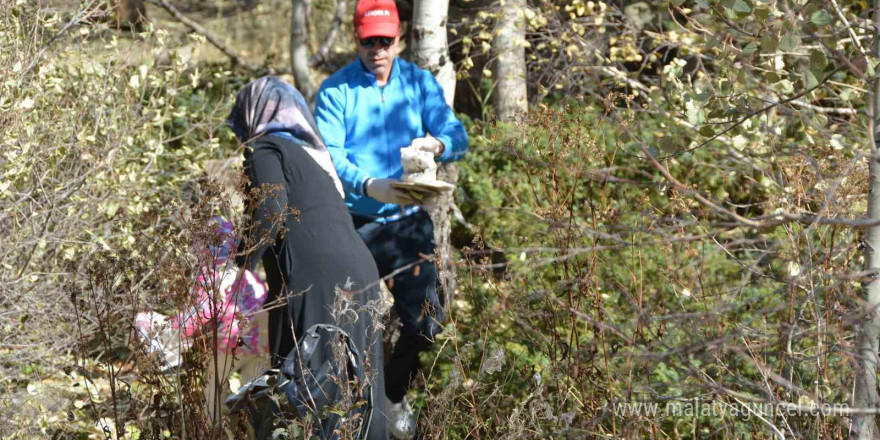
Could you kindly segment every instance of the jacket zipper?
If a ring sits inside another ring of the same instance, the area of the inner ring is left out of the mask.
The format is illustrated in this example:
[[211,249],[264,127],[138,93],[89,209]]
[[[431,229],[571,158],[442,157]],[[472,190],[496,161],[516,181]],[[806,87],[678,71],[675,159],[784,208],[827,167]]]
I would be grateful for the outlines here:
[[[389,80],[385,85],[380,87],[380,100],[382,109],[383,127],[383,138],[386,150],[386,154],[390,154],[391,147],[388,139],[387,130],[388,132],[387,123],[387,119],[388,115],[384,106],[385,100],[385,90],[387,89],[390,82],[390,77]],[[387,164],[385,164],[384,168],[387,168]]]

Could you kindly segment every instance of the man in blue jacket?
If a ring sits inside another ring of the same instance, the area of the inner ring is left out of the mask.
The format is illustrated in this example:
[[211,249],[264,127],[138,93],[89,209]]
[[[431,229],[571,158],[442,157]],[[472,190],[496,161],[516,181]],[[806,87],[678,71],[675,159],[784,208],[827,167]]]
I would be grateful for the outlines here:
[[419,354],[428,348],[434,336],[442,330],[443,309],[436,290],[437,271],[431,258],[434,254],[433,226],[429,217],[406,192],[390,186],[403,174],[400,149],[411,145],[434,154],[438,162],[456,161],[467,152],[468,140],[466,131],[445,101],[442,88],[430,73],[409,62],[396,58],[399,46],[399,18],[394,0],[362,0],[357,5],[354,20],[358,58],[324,81],[316,99],[315,115],[319,129],[329,150],[346,193],[346,201],[359,233],[370,248],[382,276],[395,273],[388,283],[403,327],[385,372],[387,396],[391,402],[391,432],[398,438],[411,438],[415,427],[411,410],[404,397],[419,368]]

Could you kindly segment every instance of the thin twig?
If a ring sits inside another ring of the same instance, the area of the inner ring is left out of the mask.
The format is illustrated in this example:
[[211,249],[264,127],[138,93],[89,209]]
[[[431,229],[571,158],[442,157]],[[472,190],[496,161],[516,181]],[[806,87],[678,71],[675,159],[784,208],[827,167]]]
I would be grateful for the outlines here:
[[57,39],[75,25],[81,23],[83,20],[92,17],[84,13],[91,10],[94,5],[94,1],[92,1],[87,4],[60,30],[49,39],[49,40],[41,49],[31,61],[27,67],[22,73],[22,78],[26,75],[35,67],[46,51]]
[[805,89],[798,93],[788,98],[779,101],[773,102],[757,110],[751,112],[742,117],[720,132],[694,147],[664,156],[658,159],[663,159],[678,156],[699,149],[726,134],[746,121],[756,116],[766,112],[776,107],[796,101],[802,97],[820,88],[836,74],[842,67],[838,67],[827,75],[823,80],[813,87]]
[[759,220],[744,217],[710,200],[694,189],[684,184],[674,177],[665,166],[660,163],[657,157],[653,155],[644,143],[625,125],[620,125],[632,138],[637,140],[639,147],[654,167],[678,190],[694,198],[699,202],[715,211],[733,219],[740,224],[755,228],[768,228],[791,223],[836,225],[863,228],[867,227],[880,226],[880,219],[848,219],[836,217],[828,217],[805,214],[796,214],[785,212],[776,213]]

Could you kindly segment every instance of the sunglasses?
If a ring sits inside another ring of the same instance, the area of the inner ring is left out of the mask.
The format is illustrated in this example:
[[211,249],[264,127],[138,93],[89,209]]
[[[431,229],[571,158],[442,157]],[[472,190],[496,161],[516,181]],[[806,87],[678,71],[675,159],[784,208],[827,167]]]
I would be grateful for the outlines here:
[[388,37],[372,37],[368,38],[359,40],[360,45],[365,48],[369,49],[373,48],[373,46],[378,44],[381,47],[388,47],[394,42],[394,38]]

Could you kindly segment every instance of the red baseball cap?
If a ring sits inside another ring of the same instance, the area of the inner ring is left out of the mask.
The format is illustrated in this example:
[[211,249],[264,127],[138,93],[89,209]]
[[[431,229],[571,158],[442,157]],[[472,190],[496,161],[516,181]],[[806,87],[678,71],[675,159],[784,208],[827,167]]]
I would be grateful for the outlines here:
[[399,30],[399,17],[396,5],[393,0],[362,0],[357,3],[354,21],[355,30],[358,38],[363,39],[373,37],[397,37]]

